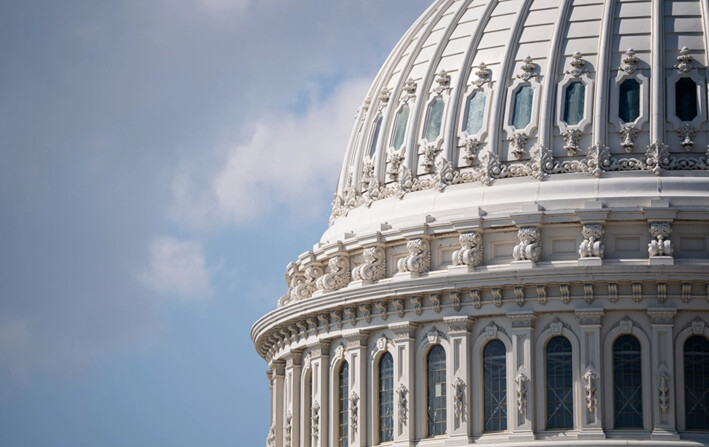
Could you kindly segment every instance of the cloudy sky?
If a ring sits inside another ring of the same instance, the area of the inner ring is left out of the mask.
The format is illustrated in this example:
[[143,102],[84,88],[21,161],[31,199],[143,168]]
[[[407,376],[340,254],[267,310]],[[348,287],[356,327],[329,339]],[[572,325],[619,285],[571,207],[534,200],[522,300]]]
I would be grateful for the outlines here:
[[90,0],[13,0],[0,2],[0,302],[0,445],[9,447],[156,446],[264,446],[268,427],[268,388],[265,362],[256,355],[249,337],[250,324],[270,310],[285,291],[285,264],[313,246],[326,226],[333,188],[354,115],[370,82],[394,44],[431,0],[126,0],[109,2]]

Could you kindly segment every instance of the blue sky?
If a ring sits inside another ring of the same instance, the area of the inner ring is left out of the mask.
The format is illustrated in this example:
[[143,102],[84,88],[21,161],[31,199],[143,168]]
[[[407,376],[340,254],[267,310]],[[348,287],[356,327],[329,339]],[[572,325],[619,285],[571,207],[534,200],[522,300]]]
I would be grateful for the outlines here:
[[271,309],[285,291],[284,266],[315,243],[326,226],[332,192],[355,111],[387,53],[431,0],[126,0],[118,2],[13,0],[0,2],[0,235],[0,445],[9,447],[62,446],[264,446],[268,425],[268,388],[265,362],[256,355],[248,335],[252,322]]

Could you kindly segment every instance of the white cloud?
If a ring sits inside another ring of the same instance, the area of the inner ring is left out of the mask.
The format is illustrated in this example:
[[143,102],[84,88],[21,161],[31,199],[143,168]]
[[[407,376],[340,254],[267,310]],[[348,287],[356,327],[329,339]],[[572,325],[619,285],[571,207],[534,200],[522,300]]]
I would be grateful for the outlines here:
[[180,241],[171,237],[163,236],[154,240],[150,249],[150,262],[147,270],[142,274],[141,278],[146,285],[156,292],[163,295],[174,295],[183,299],[203,298],[212,295],[212,289],[210,275],[205,265],[205,258],[201,244],[193,241]]
[[248,223],[277,207],[284,207],[289,211],[302,216],[318,214],[321,199],[312,200],[325,192],[334,191],[335,184],[350,133],[354,124],[354,116],[363,99],[370,81],[359,79],[345,82],[326,100],[314,103],[304,114],[288,113],[267,117],[257,122],[248,142],[234,146],[228,153],[226,161],[213,183],[217,206],[223,218],[238,224]]

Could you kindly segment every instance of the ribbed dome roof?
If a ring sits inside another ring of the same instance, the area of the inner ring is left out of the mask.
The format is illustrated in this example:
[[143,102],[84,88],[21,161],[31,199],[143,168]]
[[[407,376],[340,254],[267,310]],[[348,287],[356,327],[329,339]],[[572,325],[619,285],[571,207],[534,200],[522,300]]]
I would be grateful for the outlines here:
[[[436,0],[404,35],[380,70],[357,116],[338,181],[330,227],[321,242],[332,242],[371,226],[435,212],[455,216],[473,207],[505,208],[505,203],[542,202],[552,194],[590,199],[621,194],[630,200],[635,197],[659,197],[656,175],[680,177],[689,170],[706,179],[707,161],[706,94],[707,3],[699,1],[592,1],[540,0],[532,1]],[[557,177],[582,182],[575,185],[540,186]],[[636,178],[638,187],[616,188],[618,177]],[[603,193],[598,178],[617,178]],[[707,195],[706,180],[691,187]]]

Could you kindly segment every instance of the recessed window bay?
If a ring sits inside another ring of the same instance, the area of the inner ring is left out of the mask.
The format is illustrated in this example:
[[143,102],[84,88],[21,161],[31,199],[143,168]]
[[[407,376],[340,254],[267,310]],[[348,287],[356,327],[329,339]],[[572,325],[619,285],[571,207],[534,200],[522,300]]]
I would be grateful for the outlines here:
[[568,125],[577,125],[584,119],[585,97],[585,84],[580,81],[574,81],[565,87],[563,121]]
[[424,137],[427,141],[432,142],[436,140],[440,136],[443,114],[445,103],[441,97],[436,97],[433,102],[429,105],[425,130]]
[[527,127],[531,121],[533,98],[534,92],[531,86],[525,85],[516,90],[514,97],[512,119],[512,126],[517,129],[523,129]]
[[465,131],[470,135],[475,135],[482,129],[484,116],[484,112],[486,101],[486,93],[483,91],[477,91],[470,96],[467,103],[465,122]]

